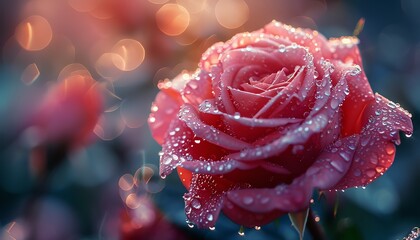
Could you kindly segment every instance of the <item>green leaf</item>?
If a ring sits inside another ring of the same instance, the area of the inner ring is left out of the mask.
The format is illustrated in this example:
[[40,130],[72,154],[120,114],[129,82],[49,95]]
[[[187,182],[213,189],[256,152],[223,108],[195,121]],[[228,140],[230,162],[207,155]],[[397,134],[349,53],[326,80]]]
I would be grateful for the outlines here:
[[309,208],[305,210],[300,212],[293,213],[289,213],[289,217],[291,222],[293,226],[297,231],[299,233],[300,239],[301,240],[303,239],[303,237],[306,225],[309,212]]

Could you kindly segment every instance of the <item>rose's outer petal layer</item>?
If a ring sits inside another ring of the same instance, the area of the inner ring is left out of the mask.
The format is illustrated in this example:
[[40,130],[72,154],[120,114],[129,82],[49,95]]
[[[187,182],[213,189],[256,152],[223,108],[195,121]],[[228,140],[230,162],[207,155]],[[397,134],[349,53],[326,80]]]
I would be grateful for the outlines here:
[[211,80],[208,74],[204,71],[199,71],[199,72],[192,76],[192,79],[186,83],[185,87],[182,91],[182,97],[184,101],[184,102],[189,103],[194,106],[198,106],[203,100],[213,98]]
[[348,87],[348,95],[345,100],[341,108],[343,112],[342,124],[342,128],[341,132],[342,136],[348,136],[354,134],[359,134],[364,124],[360,121],[365,108],[369,104],[374,101],[374,95],[365,74],[358,65],[348,64],[344,64],[338,61],[333,61],[335,68],[335,70],[332,75],[332,80],[339,76],[343,74],[343,72],[349,72],[347,79]]
[[353,160],[350,169],[346,175],[335,188],[338,189],[343,189],[356,186],[365,186],[384,173],[391,165],[395,156],[395,144],[400,144],[399,133],[400,130],[407,134],[411,134],[413,130],[413,126],[408,112],[387,99],[377,94],[376,100],[366,108],[361,120],[364,127],[360,135],[360,140]]
[[[245,209],[237,205],[227,198],[225,198],[222,211],[234,222],[246,227],[262,226],[269,223],[287,212],[285,212],[278,210],[274,210],[267,213],[258,213],[251,211],[247,208]],[[261,197],[256,200],[259,201],[268,201],[266,197]]]
[[167,132],[172,119],[174,119],[183,101],[179,92],[171,88],[163,89],[158,93],[154,102],[151,109],[152,111],[149,117],[148,121],[151,131],[153,137],[159,144],[163,145],[165,135]]
[[206,124],[200,120],[197,110],[189,104],[184,104],[179,113],[180,119],[186,123],[189,128],[193,131],[196,136],[204,139],[207,141],[226,149],[233,150],[239,150],[250,147],[250,144],[246,143],[223,132],[212,126]]
[[[327,59],[331,59],[331,53],[329,50],[328,43],[324,36],[316,31],[311,30],[307,29],[295,28],[289,25],[284,24],[276,21],[274,21],[264,27],[262,31],[266,33],[275,35],[288,40],[288,41],[296,43],[297,45],[307,47],[312,54],[313,54],[315,59],[321,59],[322,56]],[[314,63],[317,64],[317,62]]]
[[212,97],[211,88],[211,80],[206,72],[202,71],[192,75],[186,73],[182,73],[175,78],[172,82],[163,82],[159,83],[160,92],[157,95],[151,107],[151,113],[148,120],[152,135],[157,142],[162,145],[165,135],[168,131],[168,128],[172,121],[176,116],[182,104],[187,103],[197,107],[203,100]]
[[[340,148],[332,145],[325,150],[311,167],[306,172],[296,179],[289,185],[280,185],[272,189],[248,189],[232,190],[227,193],[227,197],[231,203],[235,204],[239,208],[245,211],[256,213],[269,213],[273,211],[288,212],[296,212],[308,207],[311,196],[314,189],[318,188],[322,190],[331,188],[337,184],[346,173],[350,166],[353,156],[355,147],[358,141],[358,136],[351,136],[341,140]],[[234,219],[238,219],[234,216],[237,212],[224,208],[225,213],[230,217]],[[245,224],[250,225],[249,221],[245,220],[243,222],[239,219],[237,224]],[[259,226],[259,221],[251,224]]]
[[213,227],[217,220],[221,209],[223,205],[223,199],[226,192],[235,187],[232,184],[217,176],[201,174],[193,174],[189,192],[184,195],[185,205],[185,210],[188,220],[196,225],[200,228]]
[[328,40],[329,49],[331,50],[332,54],[332,56],[334,59],[342,61],[344,63],[356,64],[362,67],[362,60],[358,46],[360,40],[356,37],[342,37],[340,38],[332,38]]

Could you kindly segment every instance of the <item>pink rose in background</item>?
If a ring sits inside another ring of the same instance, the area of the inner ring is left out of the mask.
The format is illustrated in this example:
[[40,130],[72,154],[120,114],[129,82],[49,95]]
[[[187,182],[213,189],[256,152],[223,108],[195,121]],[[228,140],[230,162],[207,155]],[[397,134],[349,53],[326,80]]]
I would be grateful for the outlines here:
[[86,145],[91,140],[94,128],[103,110],[103,102],[101,90],[96,83],[90,76],[75,75],[69,77],[58,83],[52,86],[35,110],[31,122],[32,126],[36,127],[39,137],[40,144],[64,144],[67,148],[72,149]]
[[395,144],[399,144],[399,130],[411,135],[413,129],[409,113],[396,104],[378,94],[373,93],[363,70],[361,57],[357,45],[359,41],[356,37],[345,37],[327,40],[315,30],[294,28],[278,22],[273,22],[258,31],[236,35],[228,42],[215,44],[203,54],[199,67],[193,75],[183,74],[174,80],[160,83],[160,90],[152,107],[149,122],[154,138],[162,146],[160,171],[163,178],[175,168],[188,191],[184,196],[187,219],[199,227],[214,227],[221,210],[236,223],[250,227],[263,225],[285,213],[300,211],[307,208],[314,189],[323,190],[335,190],[367,185],[386,171],[393,162],[395,155]]

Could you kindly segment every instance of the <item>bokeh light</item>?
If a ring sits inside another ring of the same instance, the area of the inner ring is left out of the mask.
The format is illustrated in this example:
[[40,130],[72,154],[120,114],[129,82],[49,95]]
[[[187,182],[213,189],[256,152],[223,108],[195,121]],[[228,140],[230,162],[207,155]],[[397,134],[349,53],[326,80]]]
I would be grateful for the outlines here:
[[16,29],[15,35],[16,39],[22,48],[29,51],[38,51],[43,49],[47,47],[52,40],[53,34],[51,26],[49,22],[42,16],[35,15],[27,18],[18,25]]
[[247,3],[243,0],[218,0],[215,7],[215,13],[217,20],[219,24],[226,28],[231,29],[237,28],[241,26],[248,20],[249,16],[249,9]]
[[190,15],[188,11],[182,6],[178,4],[174,4],[170,3],[171,4],[166,4],[161,7],[156,13],[156,18],[157,24],[160,30],[164,33],[170,36],[176,36],[182,34],[187,28],[189,24],[190,19]]
[[137,68],[143,61],[145,57],[145,50],[141,43],[133,39],[122,39],[113,47],[112,51],[114,54],[112,58],[113,64],[119,69],[123,71],[131,71]]
[[34,63],[32,63],[27,66],[23,72],[21,78],[22,82],[23,82],[27,85],[29,85],[36,81],[38,78],[40,74],[40,72],[36,64]]
[[92,11],[98,6],[99,2],[98,0],[68,0],[68,4],[75,10],[79,12],[90,12]]

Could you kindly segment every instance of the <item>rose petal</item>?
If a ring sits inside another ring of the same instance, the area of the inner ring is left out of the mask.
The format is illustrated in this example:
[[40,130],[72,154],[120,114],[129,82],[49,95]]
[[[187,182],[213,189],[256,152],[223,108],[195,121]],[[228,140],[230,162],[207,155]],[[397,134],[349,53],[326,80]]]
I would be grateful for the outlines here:
[[149,126],[153,137],[159,144],[163,144],[164,137],[167,132],[172,119],[174,119],[182,103],[181,95],[174,90],[162,90],[157,95],[153,104],[152,103],[151,112],[148,119]]
[[336,74],[340,74],[341,76],[344,72],[348,72],[347,77],[348,89],[347,91],[348,95],[345,100],[342,107],[343,113],[342,126],[342,135],[347,136],[360,133],[363,126],[360,119],[365,108],[369,103],[373,102],[374,98],[373,92],[367,79],[364,73],[358,65],[344,64],[340,62],[336,61],[334,65],[336,69],[333,73],[333,79],[335,79]]
[[284,39],[276,38],[277,39],[272,38],[268,35],[266,35],[260,31],[249,33],[242,33],[236,35],[225,43],[219,42],[210,47],[202,56],[201,60],[199,64],[199,68],[210,72],[212,66],[216,65],[219,61],[221,54],[231,49],[243,48],[249,46],[253,47],[268,48],[277,48],[275,46],[279,44],[290,45],[291,42]]
[[[297,178],[289,185],[280,185],[272,189],[248,189],[232,190],[227,193],[227,198],[238,207],[256,213],[268,213],[275,210],[279,210],[285,212],[292,212],[299,211],[309,206],[309,201],[315,188],[322,190],[327,190],[336,185],[346,173],[350,166],[354,151],[353,146],[357,145],[358,136],[351,136],[341,140],[341,145],[337,148],[334,144],[329,147],[322,153],[311,167],[303,174]],[[243,222],[239,221],[236,223],[240,224]]]
[[[269,223],[275,219],[286,213],[282,211],[278,210],[274,210],[270,212],[266,213],[256,213],[249,209],[245,209],[240,207],[234,203],[228,198],[224,198],[223,210],[224,214],[230,218],[233,222],[238,223],[243,226],[251,228],[257,226],[262,226]],[[269,197],[261,197],[256,201],[260,201],[264,202],[269,201]]]
[[239,150],[250,147],[250,144],[249,144],[231,136],[219,130],[212,126],[206,124],[201,121],[197,115],[198,114],[195,108],[188,104],[184,104],[181,108],[179,112],[179,118],[186,123],[187,126],[193,131],[196,136],[204,139],[209,142],[219,146],[226,149],[233,150]]
[[[314,85],[313,77],[313,73],[314,69],[310,67],[312,65],[308,61],[313,56],[308,56],[309,53],[304,49],[302,48],[286,47],[284,51],[293,55],[298,55],[301,59],[296,59],[296,66],[306,66],[300,68],[296,71],[295,76],[284,90],[279,92],[276,96],[271,99],[267,104],[256,113],[254,117],[258,118],[261,117],[269,117],[268,114],[272,117],[275,115],[274,110],[276,113],[282,111],[288,104],[292,98],[297,97],[301,102],[307,96],[309,91],[311,91],[311,85]],[[302,58],[307,59],[303,61]]]
[[200,104],[199,109],[200,112],[207,114],[223,116],[223,117],[228,125],[224,128],[229,128],[234,127],[231,125],[242,125],[249,130],[249,127],[256,128],[274,128],[287,125],[292,124],[298,123],[302,121],[302,119],[290,118],[277,118],[265,119],[251,118],[245,117],[239,114],[230,115],[222,112],[217,109],[213,100],[206,100]]
[[266,33],[272,34],[280,37],[295,43],[301,46],[307,47],[315,59],[321,59],[321,57],[328,59],[331,57],[331,53],[328,50],[328,43],[324,36],[316,31],[308,29],[295,28],[289,25],[284,24],[276,21],[273,21],[264,27],[262,31]]
[[339,111],[338,105],[342,103],[346,96],[344,92],[347,86],[344,76],[337,85],[333,89],[331,95],[328,99],[326,106],[318,111],[313,111],[303,123],[298,127],[289,130],[281,137],[268,144],[261,146],[254,146],[243,150],[239,153],[232,153],[226,157],[242,161],[252,161],[266,159],[281,154],[287,147],[291,145],[304,144],[313,134],[322,132],[328,125],[328,119],[332,119]]
[[233,103],[235,107],[236,112],[240,113],[243,116],[251,117],[263,106],[270,100],[269,97],[268,97],[250,92],[241,91],[241,90],[229,87],[228,88],[229,92],[232,97]]
[[205,161],[215,161],[221,159],[231,152],[228,150],[197,137],[194,133],[185,123],[176,117],[170,124],[167,135],[165,137],[160,159],[160,173],[163,177],[171,173],[173,169],[181,165],[183,162],[196,160]]
[[185,206],[185,210],[188,220],[196,225],[200,228],[213,227],[218,217],[223,204],[223,198],[227,190],[234,189],[234,185],[223,179],[216,176],[201,174],[193,174],[191,185],[188,193],[184,194]]
[[335,188],[338,189],[343,189],[356,186],[365,186],[384,173],[392,165],[395,155],[395,144],[399,144],[399,131],[403,131],[407,134],[411,134],[413,130],[413,126],[410,118],[410,114],[403,109],[387,99],[376,93],[376,100],[366,108],[361,121],[364,127],[361,134],[360,141],[357,147],[355,156],[349,171],[343,179]]
[[359,49],[358,48],[359,40],[357,37],[351,36],[347,36],[349,37],[334,38],[330,38],[328,41],[328,45],[330,46],[330,50],[332,53],[332,57],[335,59],[342,61],[344,63],[356,64],[357,65],[362,66],[362,61]]
[[198,106],[203,100],[213,98],[212,89],[211,79],[208,74],[207,72],[201,71],[194,76],[192,78],[186,85],[182,92],[182,96],[185,102],[189,103],[195,106]]

